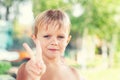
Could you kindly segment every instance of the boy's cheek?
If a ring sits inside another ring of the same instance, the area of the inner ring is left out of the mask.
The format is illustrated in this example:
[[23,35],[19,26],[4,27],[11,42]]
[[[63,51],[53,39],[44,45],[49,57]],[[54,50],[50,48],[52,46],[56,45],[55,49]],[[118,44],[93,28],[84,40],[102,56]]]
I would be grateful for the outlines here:
[[60,45],[63,47],[66,47],[67,45],[68,44],[64,43]]

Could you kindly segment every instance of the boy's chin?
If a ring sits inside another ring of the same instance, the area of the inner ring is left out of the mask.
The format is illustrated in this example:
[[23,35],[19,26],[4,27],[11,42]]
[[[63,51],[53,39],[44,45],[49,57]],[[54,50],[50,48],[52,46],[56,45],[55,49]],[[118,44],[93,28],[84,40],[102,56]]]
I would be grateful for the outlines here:
[[49,59],[55,59],[60,57],[60,54],[49,54],[45,56]]

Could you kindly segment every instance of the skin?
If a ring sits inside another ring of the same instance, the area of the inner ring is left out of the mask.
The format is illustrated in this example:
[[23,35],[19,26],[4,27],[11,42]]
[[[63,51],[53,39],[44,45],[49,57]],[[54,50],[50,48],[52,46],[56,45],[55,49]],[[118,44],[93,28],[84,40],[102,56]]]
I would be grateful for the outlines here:
[[[44,29],[39,30],[39,32],[36,38],[33,34],[32,38],[34,42],[36,45],[36,52],[35,56],[31,48],[25,43],[23,45],[24,47],[31,56],[31,59],[26,63],[25,68],[26,71],[28,75],[27,74],[27,79],[25,80],[34,80],[32,79],[37,80],[77,80],[76,76],[71,68],[66,65],[63,61],[61,57],[61,56],[63,53],[65,49],[71,38],[71,36],[69,34],[69,29],[67,28],[62,28],[55,30],[52,29],[48,30],[47,30],[43,28]],[[68,76],[70,77],[67,77]]]
[[[69,23],[66,23],[67,19],[63,20],[63,18],[64,16],[59,13],[59,15],[58,13],[59,11],[53,16],[52,14],[54,13],[48,11],[49,15],[46,14],[44,15],[43,16],[51,17],[49,20],[45,17],[45,18],[40,18],[40,23],[39,20],[36,22],[39,22],[39,24],[36,23],[37,30],[35,30],[36,33],[32,35],[32,38],[36,46],[36,49],[35,54],[29,46],[28,44],[24,43],[23,45],[27,52],[31,55],[31,59],[25,64],[22,65],[19,69],[17,77],[17,80],[80,80],[80,79],[77,72],[76,73],[75,69],[71,68],[65,64],[64,60],[62,56],[65,50],[65,49],[69,42],[71,38],[70,34],[69,36],[70,28],[68,25],[65,25]],[[59,17],[56,18],[56,15],[57,13]],[[55,17],[55,18],[51,20],[52,17],[54,17]],[[46,20],[48,20],[45,22],[43,21]],[[43,20],[41,19],[45,19]],[[63,22],[63,26],[62,24]],[[56,20],[57,19],[59,20]],[[42,21],[44,22],[41,22]]]

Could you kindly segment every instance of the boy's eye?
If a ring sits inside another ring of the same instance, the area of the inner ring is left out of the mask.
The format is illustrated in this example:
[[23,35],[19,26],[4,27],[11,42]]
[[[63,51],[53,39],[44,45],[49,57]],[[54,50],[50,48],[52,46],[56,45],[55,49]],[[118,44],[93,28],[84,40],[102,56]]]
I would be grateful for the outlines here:
[[46,38],[49,38],[51,36],[49,35],[46,35],[42,37]]
[[58,38],[66,38],[63,36],[58,36]]

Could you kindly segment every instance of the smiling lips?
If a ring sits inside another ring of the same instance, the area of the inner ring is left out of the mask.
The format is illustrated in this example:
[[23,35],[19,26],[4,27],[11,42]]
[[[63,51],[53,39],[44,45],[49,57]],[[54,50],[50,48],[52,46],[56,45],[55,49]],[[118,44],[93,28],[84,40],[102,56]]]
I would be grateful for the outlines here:
[[51,51],[58,51],[58,49],[48,49]]

